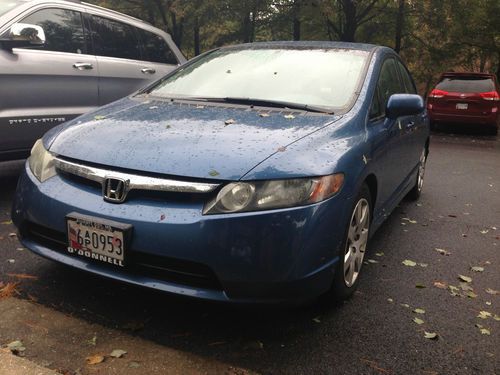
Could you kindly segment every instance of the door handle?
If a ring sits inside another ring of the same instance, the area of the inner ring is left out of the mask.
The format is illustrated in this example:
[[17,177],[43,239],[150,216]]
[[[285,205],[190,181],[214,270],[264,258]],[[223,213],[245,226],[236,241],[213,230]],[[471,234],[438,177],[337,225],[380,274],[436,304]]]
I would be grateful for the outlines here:
[[86,70],[92,70],[93,68],[93,64],[89,63],[84,63],[78,62],[73,64],[73,68],[77,69],[81,71]]
[[156,70],[152,68],[145,68],[141,69],[141,71],[143,74],[155,74],[156,72]]

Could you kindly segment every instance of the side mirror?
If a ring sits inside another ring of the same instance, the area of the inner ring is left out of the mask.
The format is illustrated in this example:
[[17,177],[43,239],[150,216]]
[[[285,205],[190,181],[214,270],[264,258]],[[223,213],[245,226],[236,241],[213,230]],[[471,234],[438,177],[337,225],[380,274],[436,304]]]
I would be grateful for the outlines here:
[[392,94],[389,99],[386,108],[386,117],[393,119],[404,116],[416,115],[423,112],[425,108],[424,100],[421,96],[412,94]]
[[0,39],[0,45],[2,49],[6,49],[11,51],[14,48],[20,48],[34,46],[40,46],[45,44],[46,40],[45,32],[41,26],[29,24],[21,23],[15,23]]

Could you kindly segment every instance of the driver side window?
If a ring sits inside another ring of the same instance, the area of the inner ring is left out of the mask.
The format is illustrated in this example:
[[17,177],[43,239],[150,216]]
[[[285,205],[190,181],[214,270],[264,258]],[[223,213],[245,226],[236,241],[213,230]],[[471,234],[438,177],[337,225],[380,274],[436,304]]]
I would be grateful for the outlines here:
[[383,63],[377,85],[377,89],[372,102],[372,106],[370,112],[370,118],[376,118],[385,115],[385,109],[390,96],[396,93],[405,93],[406,89],[401,82],[399,76],[396,63],[393,58],[389,58]]

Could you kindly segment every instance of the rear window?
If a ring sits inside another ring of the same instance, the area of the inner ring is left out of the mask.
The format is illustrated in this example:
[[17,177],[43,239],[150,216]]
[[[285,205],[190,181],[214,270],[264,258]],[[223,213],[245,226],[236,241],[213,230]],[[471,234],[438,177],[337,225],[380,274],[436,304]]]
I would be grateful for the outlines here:
[[493,81],[491,78],[479,77],[445,77],[441,82],[437,84],[436,89],[437,89],[449,92],[474,93],[478,93],[495,91],[495,86]]

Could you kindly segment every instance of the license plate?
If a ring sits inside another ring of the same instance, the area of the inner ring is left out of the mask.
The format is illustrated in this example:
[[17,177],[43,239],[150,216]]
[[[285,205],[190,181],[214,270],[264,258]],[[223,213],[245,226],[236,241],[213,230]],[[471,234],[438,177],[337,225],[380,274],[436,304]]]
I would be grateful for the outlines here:
[[98,261],[122,267],[125,265],[126,245],[129,239],[132,226],[130,225],[78,214],[71,214],[66,217],[67,226],[68,252],[70,253]]
[[460,103],[456,104],[456,109],[461,110],[467,110],[468,108],[468,104],[466,103]]

